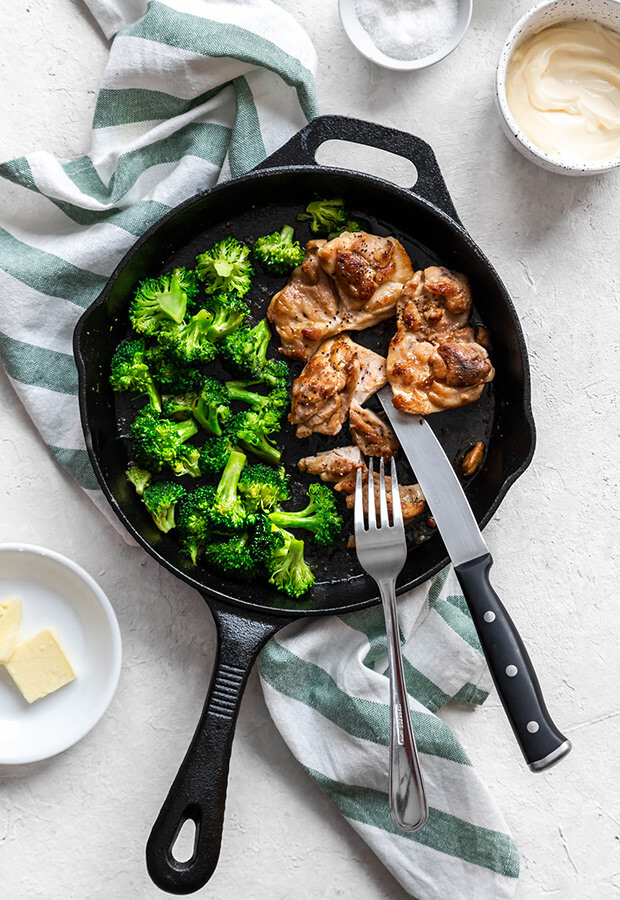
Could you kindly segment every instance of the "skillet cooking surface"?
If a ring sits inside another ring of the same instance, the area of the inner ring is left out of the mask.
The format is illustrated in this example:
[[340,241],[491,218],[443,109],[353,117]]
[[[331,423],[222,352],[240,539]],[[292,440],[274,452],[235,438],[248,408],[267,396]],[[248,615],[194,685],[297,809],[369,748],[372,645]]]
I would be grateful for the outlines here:
[[[496,377],[477,404],[430,416],[429,421],[459,472],[462,456],[481,439],[487,451],[482,467],[464,486],[479,524],[487,523],[509,486],[530,461],[533,445],[527,365],[519,324],[507,294],[487,260],[463,230],[439,210],[409,192],[365,175],[310,166],[260,171],[224,185],[185,204],[148,232],[119,266],[97,303],[86,313],[76,333],[76,355],[83,368],[82,409],[91,459],[102,486],[117,514],[135,536],[161,563],[197,588],[234,604],[272,611],[314,614],[365,606],[378,601],[375,585],[360,569],[355,553],[344,548],[352,527],[352,511],[346,510],[343,496],[336,495],[346,522],[341,537],[333,548],[319,549],[308,536],[306,557],[318,579],[308,598],[297,604],[265,584],[228,582],[204,566],[192,567],[178,549],[173,538],[158,531],[123,474],[130,459],[126,426],[144,400],[132,401],[108,387],[109,361],[116,345],[129,334],[127,305],[139,280],[179,265],[194,266],[196,255],[227,234],[251,244],[258,236],[279,230],[284,223],[295,224],[296,237],[303,242],[311,237],[305,222],[296,222],[296,215],[316,196],[342,196],[364,229],[379,235],[394,235],[405,245],[415,269],[438,263],[465,273],[472,284],[475,323],[482,321],[490,332]],[[427,510],[408,527],[410,553],[398,583],[399,593],[421,583],[448,561],[440,538],[429,526]],[[284,449],[283,461],[295,484],[291,507],[302,506],[305,488],[317,478],[300,474],[296,465],[298,458],[351,442],[346,424],[339,435],[298,440],[287,422],[277,440]],[[255,321],[263,316],[272,296],[287,280],[268,276],[256,265],[256,275],[248,297]],[[392,319],[370,330],[351,333],[352,339],[384,354],[395,327]],[[399,476],[402,484],[415,480],[402,453],[399,459]],[[291,381],[301,370],[301,364],[290,363]],[[274,356],[278,345],[275,333],[272,345]]]

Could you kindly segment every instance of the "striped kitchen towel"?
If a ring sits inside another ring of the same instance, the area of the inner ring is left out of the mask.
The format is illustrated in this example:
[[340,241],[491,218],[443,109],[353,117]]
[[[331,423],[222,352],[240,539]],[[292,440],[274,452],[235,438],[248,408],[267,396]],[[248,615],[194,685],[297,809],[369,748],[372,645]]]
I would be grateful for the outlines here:
[[[9,378],[50,451],[115,524],[89,465],[79,420],[72,336],[78,317],[98,296],[111,272],[138,236],[171,208],[218,181],[249,171],[316,114],[314,79],[315,54],[306,34],[281,7],[266,0],[85,0],[112,45],[94,115],[91,152],[70,162],[40,151],[0,165],[0,355]],[[260,668],[265,696],[275,722],[296,757],[409,892],[419,900],[501,900],[514,894],[519,860],[502,816],[453,735],[435,713],[451,698],[475,705],[486,697],[487,678],[476,636],[454,581],[446,572],[400,602],[408,679],[431,808],[429,824],[413,837],[396,834],[389,818],[386,796],[388,721],[385,640],[380,609],[289,627],[261,653]]]

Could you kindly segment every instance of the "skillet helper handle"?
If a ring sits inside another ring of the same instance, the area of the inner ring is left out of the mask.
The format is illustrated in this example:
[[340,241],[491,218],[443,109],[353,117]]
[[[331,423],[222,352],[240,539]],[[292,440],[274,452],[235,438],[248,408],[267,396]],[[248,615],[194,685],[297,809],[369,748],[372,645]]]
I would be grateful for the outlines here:
[[542,771],[562,759],[571,749],[570,741],[558,730],[548,713],[534,668],[514,624],[490,583],[489,571],[493,561],[490,553],[454,567],[474,622],[495,684],[506,713],[525,758],[532,771]]
[[256,168],[260,169],[283,166],[317,165],[316,152],[323,143],[330,140],[346,141],[378,148],[403,157],[411,161],[417,170],[418,178],[411,192],[437,206],[460,226],[460,220],[452,201],[435,155],[430,145],[417,136],[385,126],[347,117],[333,115],[317,117]]
[[[147,869],[152,880],[161,890],[176,894],[192,893],[204,885],[215,871],[220,852],[230,756],[235,726],[243,691],[253,664],[261,648],[284,622],[252,619],[216,607],[210,602],[218,633],[218,648],[211,682],[204,709],[192,741],[148,839],[146,850]],[[196,828],[193,854],[189,860],[181,862],[172,857],[172,849],[183,824],[191,818]]]

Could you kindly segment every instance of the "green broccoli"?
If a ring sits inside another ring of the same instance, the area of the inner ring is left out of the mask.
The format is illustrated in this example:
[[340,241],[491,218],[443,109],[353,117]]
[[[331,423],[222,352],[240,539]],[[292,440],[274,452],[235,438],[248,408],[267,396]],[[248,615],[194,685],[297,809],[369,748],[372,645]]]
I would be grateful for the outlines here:
[[195,273],[181,267],[153,279],[147,279],[140,283],[131,304],[129,313],[132,326],[136,331],[151,335],[174,323],[180,324],[185,316],[188,299],[193,299],[198,291]]
[[358,222],[350,219],[345,205],[345,201],[341,198],[334,198],[330,200],[324,199],[314,201],[308,204],[306,212],[297,214],[297,220],[310,220],[310,229],[312,233],[324,235],[331,239],[346,231],[357,231],[361,229]]
[[256,524],[251,546],[251,552],[254,559],[265,567],[269,575],[269,582],[292,598],[296,599],[303,595],[315,582],[315,577],[304,559],[304,542],[295,538],[291,533],[273,524],[268,517],[260,517]]
[[249,410],[244,412],[235,414],[229,424],[228,429],[230,434],[244,451],[251,452],[261,459],[273,465],[278,465],[282,455],[282,451],[276,447],[273,441],[269,440],[268,435],[280,429],[279,421],[274,422],[273,417],[269,412],[261,412],[253,410]]
[[205,375],[196,367],[185,365],[176,358],[165,348],[157,344],[147,350],[147,359],[156,382],[165,392],[178,394],[183,393],[199,392]]
[[189,493],[180,500],[176,514],[176,525],[182,551],[191,557],[192,562],[195,566],[205,544],[210,537],[209,526],[209,513],[213,500],[214,489],[210,487],[201,487]]
[[211,342],[216,343],[242,325],[249,313],[249,308],[243,299],[235,294],[217,292],[206,297],[202,305],[211,314],[212,318],[205,334]]
[[262,464],[253,464],[245,467],[240,477],[238,490],[242,497],[247,510],[252,513],[271,511],[290,498],[289,477],[286,473],[284,467],[275,468]]
[[289,409],[290,403],[289,393],[286,386],[277,386],[267,395],[260,394],[246,389],[257,383],[244,381],[229,381],[225,386],[230,399],[245,402],[258,412],[262,413],[266,422],[271,422],[274,430],[279,430],[281,420]]
[[147,360],[144,341],[140,339],[124,340],[117,348],[111,361],[110,383],[114,391],[135,391],[147,394],[153,410],[160,412],[162,407],[159,393],[155,385]]
[[235,533],[245,528],[248,523],[248,513],[243,503],[238,496],[238,485],[240,476],[247,459],[244,453],[234,449],[229,456],[219,481],[217,488],[214,492],[211,506],[209,510],[209,523],[214,533]]
[[223,426],[232,415],[229,403],[229,396],[225,386],[215,378],[205,377],[202,389],[193,407],[193,415],[200,425],[210,434],[220,437],[223,433]]
[[171,355],[182,363],[191,366],[207,364],[213,361],[217,354],[216,347],[209,338],[209,333],[212,317],[208,310],[200,309],[198,313],[179,326],[174,326],[161,331],[158,336],[159,343],[169,351]]
[[255,578],[260,570],[250,550],[250,539],[248,531],[225,539],[206,544],[203,550],[203,561],[224,576],[243,581],[249,581]]
[[183,443],[197,433],[198,428],[193,419],[177,422],[161,418],[147,407],[139,413],[129,429],[135,461],[139,466],[158,472],[166,465],[170,466],[176,474],[191,474],[198,478],[200,474],[197,464],[199,452],[197,448],[185,448]]
[[156,525],[159,530],[166,533],[175,527],[175,508],[179,500],[183,498],[187,492],[180,484],[164,481],[148,486],[145,490],[142,498]]
[[133,465],[125,472],[128,481],[133,485],[138,496],[142,496],[146,487],[152,479],[152,474],[148,471],[137,466]]
[[219,346],[221,360],[228,369],[239,378],[256,382],[264,382],[270,385],[281,385],[286,384],[288,376],[288,365],[282,360],[267,360],[266,355],[271,333],[267,322],[264,318],[255,327],[243,326],[223,339]]
[[250,288],[253,270],[249,260],[250,248],[233,237],[230,236],[213,245],[209,250],[197,256],[196,272],[204,284],[205,292],[210,295],[219,292],[231,293],[243,298]]
[[294,231],[291,226],[285,225],[280,231],[258,238],[255,243],[253,249],[254,256],[268,273],[275,275],[283,275],[289,273],[303,262],[305,258],[305,251],[298,242],[293,241]]
[[223,470],[233,449],[236,449],[234,444],[233,437],[227,433],[221,436],[207,437],[200,452],[199,465],[202,474],[207,477],[214,477],[220,474]]
[[181,421],[190,418],[193,414],[193,407],[197,400],[198,394],[191,392],[180,395],[166,395],[162,396],[162,414],[165,418],[177,421]]
[[308,492],[309,502],[304,510],[291,512],[280,510],[270,513],[270,519],[277,526],[287,528],[302,528],[310,530],[313,534],[315,542],[325,547],[333,542],[342,528],[342,518],[337,510],[332,490],[327,485],[316,483],[309,487]]

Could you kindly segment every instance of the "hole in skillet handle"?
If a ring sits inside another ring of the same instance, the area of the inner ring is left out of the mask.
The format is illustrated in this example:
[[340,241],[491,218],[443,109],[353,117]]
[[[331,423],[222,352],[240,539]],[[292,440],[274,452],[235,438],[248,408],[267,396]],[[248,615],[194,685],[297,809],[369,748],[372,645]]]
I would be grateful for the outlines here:
[[433,150],[428,144],[417,136],[381,125],[341,116],[321,116],[316,118],[256,168],[260,169],[278,167],[318,165],[317,152],[322,145],[332,141],[359,144],[385,151],[390,154],[400,156],[412,163],[417,173],[417,180],[408,186],[410,191],[439,209],[455,222],[463,227],[453,204]]

